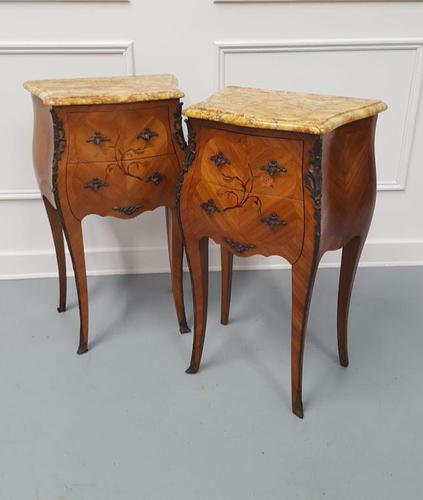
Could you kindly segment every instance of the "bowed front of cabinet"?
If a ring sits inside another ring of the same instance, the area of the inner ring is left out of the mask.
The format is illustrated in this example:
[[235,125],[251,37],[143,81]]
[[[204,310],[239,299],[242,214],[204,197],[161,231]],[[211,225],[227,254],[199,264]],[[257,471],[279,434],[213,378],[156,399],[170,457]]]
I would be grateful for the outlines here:
[[[183,170],[183,179],[177,196],[182,230],[192,277],[195,318],[193,350],[188,374],[199,370],[205,335],[207,311],[208,238],[223,246],[222,262],[232,263],[232,256],[278,255],[286,259],[292,266],[291,384],[292,388],[292,411],[303,418],[302,387],[302,364],[308,312],[317,268],[322,255],[329,250],[343,249],[338,302],[338,344],[341,365],[348,366],[347,323],[350,298],[356,269],[372,218],[376,192],[376,175],[374,153],[374,140],[377,114],[387,108],[381,101],[232,87],[227,87],[203,102],[189,107],[185,112],[188,118],[189,142]],[[225,305],[221,310],[229,311],[230,277],[226,271]]]

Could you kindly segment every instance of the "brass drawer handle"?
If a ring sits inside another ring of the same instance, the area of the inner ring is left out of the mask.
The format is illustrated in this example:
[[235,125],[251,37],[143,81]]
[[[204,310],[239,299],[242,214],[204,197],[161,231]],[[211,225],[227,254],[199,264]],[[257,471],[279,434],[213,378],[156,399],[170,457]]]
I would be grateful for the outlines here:
[[279,165],[277,161],[275,160],[270,160],[269,162],[261,167],[260,170],[267,172],[268,175],[272,177],[282,172],[282,173],[286,173],[287,171],[286,167]]
[[200,206],[207,214],[212,215],[212,214],[220,212],[220,210],[216,205],[213,199],[210,199],[206,202],[204,202],[200,204]]
[[256,248],[256,245],[248,243],[245,243],[245,244],[237,242],[225,237],[224,240],[235,252],[239,253],[243,253],[250,249],[252,249]]
[[141,132],[140,131],[136,137],[138,139],[142,139],[148,142],[149,141],[154,137],[157,137],[158,135],[159,134],[149,128],[144,128]]
[[96,131],[94,134],[87,139],[87,143],[92,143],[96,145],[100,145],[101,143],[111,141],[111,138],[104,135],[100,132]]
[[85,182],[84,187],[90,189],[95,192],[96,192],[100,189],[107,186],[107,182],[97,177],[95,177],[89,180],[90,181]]
[[266,216],[263,216],[260,220],[267,225],[272,229],[281,226],[287,225],[287,222],[279,217],[276,212],[273,212]]
[[230,160],[228,159],[222,151],[221,151],[216,154],[210,157],[210,160],[214,162],[214,163],[219,169],[223,166],[227,164],[231,164]]
[[165,176],[159,172],[158,171],[151,174],[147,177],[147,182],[150,183],[157,185],[163,180]]
[[116,206],[111,209],[114,211],[116,211],[128,216],[132,215],[137,211],[143,208],[145,206],[141,203],[138,204],[133,206],[123,207]]

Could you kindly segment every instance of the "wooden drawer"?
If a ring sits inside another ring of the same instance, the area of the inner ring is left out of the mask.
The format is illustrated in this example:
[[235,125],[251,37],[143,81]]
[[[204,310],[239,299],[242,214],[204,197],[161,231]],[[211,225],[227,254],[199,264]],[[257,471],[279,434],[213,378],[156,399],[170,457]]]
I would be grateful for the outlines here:
[[236,255],[245,255],[260,254],[268,256],[278,254],[293,262],[299,257],[302,248],[304,231],[304,215],[303,202],[296,200],[266,195],[251,194],[243,198],[239,193],[237,199],[234,195],[226,193],[220,185],[204,183],[193,177],[190,191],[194,196],[189,200],[190,214],[193,228],[201,219],[201,237],[205,234],[209,234],[216,242],[221,243],[230,248]]
[[248,192],[291,198],[301,200],[303,196],[302,183],[302,141],[252,136],[215,129],[204,129],[201,133],[206,135],[201,139],[204,146],[200,152],[201,158],[201,167],[198,174],[208,182],[225,186],[228,190]]
[[140,160],[121,162],[95,162],[72,164],[67,165],[67,190],[70,207],[75,216],[80,219],[91,213],[103,216],[114,216],[122,218],[129,218],[147,210],[151,210],[163,205],[171,207],[175,206],[175,188],[179,173],[179,167],[175,156],[171,155]]
[[72,112],[68,113],[69,135],[69,162],[108,161],[117,159],[124,160],[139,159],[139,158],[170,154],[173,150],[168,123],[168,109],[165,105],[156,108],[125,110],[78,112]]

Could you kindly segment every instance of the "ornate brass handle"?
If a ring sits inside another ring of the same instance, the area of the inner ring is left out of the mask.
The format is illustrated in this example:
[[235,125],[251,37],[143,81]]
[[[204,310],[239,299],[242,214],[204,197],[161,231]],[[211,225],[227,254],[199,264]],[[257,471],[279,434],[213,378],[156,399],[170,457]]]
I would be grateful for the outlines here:
[[212,215],[212,214],[220,212],[220,210],[217,206],[213,199],[209,199],[209,200],[200,204],[200,206],[207,214]]
[[107,186],[107,182],[97,177],[93,177],[93,178],[86,182],[85,181],[84,187],[90,189],[95,192],[96,192],[100,189]]
[[270,160],[267,164],[263,165],[260,169],[263,171],[267,172],[268,175],[272,177],[282,172],[282,173],[286,173],[287,171],[286,167],[282,166],[278,164],[277,160]]
[[224,240],[235,252],[239,253],[243,253],[250,249],[252,249],[256,248],[256,245],[248,243],[243,244],[235,241],[228,238],[224,238]]
[[219,169],[223,166],[231,163],[230,161],[225,155],[222,151],[221,151],[216,154],[210,157],[210,160],[214,162],[214,163]]
[[162,181],[165,176],[159,172],[157,171],[148,176],[147,178],[147,182],[149,183],[153,183],[156,185],[157,185]]
[[145,206],[141,203],[138,204],[133,206],[122,207],[118,206],[113,207],[112,210],[115,211],[119,212],[127,216],[131,216],[132,215],[137,211],[143,208]]
[[158,135],[159,134],[149,128],[144,128],[141,132],[140,131],[136,137],[138,139],[142,139],[148,142],[149,141],[154,137],[157,137]]
[[88,138],[87,141],[88,143],[92,143],[96,145],[99,145],[104,142],[111,141],[111,138],[104,135],[100,132],[96,131],[93,135]]
[[272,229],[283,225],[287,225],[287,222],[279,217],[276,212],[273,212],[268,215],[264,216],[260,219],[263,223],[267,225]]

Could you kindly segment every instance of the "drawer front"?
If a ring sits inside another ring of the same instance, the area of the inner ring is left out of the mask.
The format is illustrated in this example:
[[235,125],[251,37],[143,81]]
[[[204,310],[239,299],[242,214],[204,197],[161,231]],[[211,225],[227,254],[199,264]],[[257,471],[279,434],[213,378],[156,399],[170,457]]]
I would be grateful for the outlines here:
[[162,107],[144,109],[84,112],[72,112],[68,114],[69,132],[69,162],[108,161],[118,159],[123,161],[161,155],[171,154],[173,150],[168,123],[168,108]]
[[186,203],[189,207],[189,221],[195,227],[199,227],[201,233],[197,236],[209,235],[217,242],[225,245],[238,255],[250,255],[254,254],[271,255],[281,255],[293,263],[299,256],[302,248],[304,231],[304,216],[303,203],[297,200],[265,195],[250,194],[246,197],[239,194],[230,194],[221,187],[215,184],[208,184],[192,178],[192,183],[189,189],[190,196]]
[[255,136],[251,136],[214,129],[206,129],[201,132],[206,135],[202,140],[204,147],[200,153],[201,168],[197,174],[209,182],[223,186],[231,190],[243,191],[302,200],[303,196],[302,183],[302,141],[297,140],[279,139]]
[[163,157],[123,162],[113,162],[109,163],[99,162],[68,164],[67,169],[67,185],[68,197],[71,209],[75,216],[80,219],[89,214],[127,218],[133,217],[146,210],[152,210],[162,205],[173,207],[175,203],[175,192],[176,184],[179,174],[179,167],[175,156],[163,156]]

